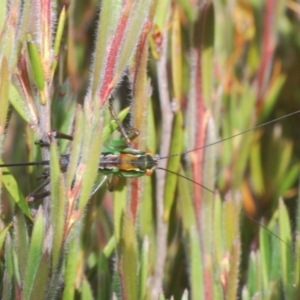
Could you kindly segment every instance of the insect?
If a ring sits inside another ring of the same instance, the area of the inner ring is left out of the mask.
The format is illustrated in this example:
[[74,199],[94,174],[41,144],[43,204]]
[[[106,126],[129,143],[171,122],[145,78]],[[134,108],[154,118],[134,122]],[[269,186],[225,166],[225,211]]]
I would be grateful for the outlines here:
[[[151,176],[154,170],[160,169],[174,174],[183,177],[187,180],[199,185],[204,189],[214,194],[214,190],[204,186],[200,183],[196,182],[192,179],[173,172],[169,170],[158,167],[158,161],[160,160],[182,155],[203,149],[207,147],[215,145],[257,129],[278,121],[282,119],[287,118],[300,112],[299,110],[294,112],[257,126],[221,140],[219,140],[201,147],[179,153],[172,154],[164,157],[154,156],[151,154],[144,151],[130,148],[130,142],[139,134],[137,130],[132,130],[128,135],[124,133],[124,139],[111,141],[109,145],[103,148],[98,169],[101,174],[106,175],[110,175],[118,177],[135,178],[146,175]],[[49,192],[39,193],[50,181],[49,176],[49,172],[45,171],[42,176],[44,182],[33,192],[26,198],[29,203],[46,196],[49,195]],[[7,167],[30,166],[45,166],[49,165],[49,161],[39,161],[35,162],[11,163],[4,164],[0,164],[0,168]],[[70,154],[60,155],[60,168],[62,172],[66,172],[70,161]],[[72,140],[72,136],[71,136],[54,131],[51,135],[57,138],[63,138]],[[112,117],[116,120],[119,127],[121,127],[122,134],[126,131],[122,127],[115,114],[111,113]],[[43,146],[48,146],[40,140],[39,144]]]

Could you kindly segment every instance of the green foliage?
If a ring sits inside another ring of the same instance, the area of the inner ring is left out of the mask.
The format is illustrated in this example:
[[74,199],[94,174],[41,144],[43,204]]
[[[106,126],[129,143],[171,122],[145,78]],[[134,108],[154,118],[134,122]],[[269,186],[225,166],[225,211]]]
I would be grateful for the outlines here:
[[[299,170],[298,114],[266,125],[261,125],[299,109],[299,9],[290,3],[286,8],[283,1],[238,1],[234,4],[229,1],[198,2],[181,0],[71,1],[68,7],[61,6],[63,1],[25,1],[1,0],[0,5],[0,150],[4,162],[49,161],[50,168],[34,167],[0,168],[1,203],[0,246],[2,252],[0,293],[3,299],[281,299],[299,299],[300,291],[300,208],[297,182]],[[158,168],[153,177],[121,178],[111,194],[102,183],[115,180],[100,173],[98,167],[103,146],[125,144],[107,107],[110,100],[118,114],[118,118],[125,126],[137,128],[140,134],[131,144],[131,148],[159,153]],[[57,141],[49,133],[53,130],[72,135],[74,139]],[[44,171],[42,178],[49,176],[49,184],[38,191],[36,178]],[[61,154],[70,154],[67,170],[61,170]],[[33,203],[28,203],[33,191],[41,197]],[[34,145],[36,140],[48,144],[45,148]]]

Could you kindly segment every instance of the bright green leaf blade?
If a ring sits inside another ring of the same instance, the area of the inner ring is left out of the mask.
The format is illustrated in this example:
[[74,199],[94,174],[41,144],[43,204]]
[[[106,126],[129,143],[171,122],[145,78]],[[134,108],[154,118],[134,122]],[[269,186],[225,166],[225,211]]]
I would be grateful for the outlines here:
[[7,119],[8,106],[9,92],[9,76],[8,63],[6,58],[5,56],[1,58],[0,73],[1,78],[0,85],[0,108],[1,106],[0,114],[0,138],[4,133],[5,126]]
[[3,248],[3,247],[5,240],[7,234],[9,229],[11,228],[12,224],[11,222],[10,224],[6,226],[2,231],[1,229],[0,236],[0,250],[4,249]]
[[[14,177],[10,174],[8,169],[4,167],[2,169],[2,180],[5,187],[10,195],[14,201],[20,208],[25,215],[29,218],[31,218],[31,215],[28,204],[25,199],[21,192],[17,183]],[[3,164],[3,160],[0,160],[0,163]]]
[[127,212],[124,217],[122,234],[121,243],[119,250],[121,250],[120,254],[121,258],[120,262],[122,266],[122,278],[124,289],[124,293],[123,297],[134,300],[139,300],[138,293],[139,288],[138,285],[139,282],[138,277],[138,263],[139,259],[137,251],[137,244],[135,234],[135,226],[134,221],[130,212]]
[[37,213],[33,229],[28,256],[27,265],[27,269],[26,271],[23,292],[23,299],[30,299],[32,292],[33,287],[34,279],[37,274],[37,272],[42,256],[42,251],[44,240],[44,220],[43,213],[41,209],[39,209],[38,213]]
[[[177,156],[169,158],[167,169],[171,172],[167,172],[166,177],[165,189],[164,198],[164,222],[168,222],[170,214],[171,209],[175,198],[175,194],[178,176],[171,173],[178,173],[180,161],[180,157],[178,154]],[[182,131],[183,125],[183,117],[181,112],[176,112],[174,119],[174,123],[171,144],[170,149],[170,153],[173,154],[179,153],[182,151],[183,129]]]
[[63,293],[63,300],[65,300],[74,299],[75,295],[76,287],[75,283],[76,281],[76,270],[79,262],[78,259],[79,248],[78,241],[77,239],[73,237],[70,242],[69,245],[69,250],[67,259],[66,264],[66,268],[64,273],[65,287]]

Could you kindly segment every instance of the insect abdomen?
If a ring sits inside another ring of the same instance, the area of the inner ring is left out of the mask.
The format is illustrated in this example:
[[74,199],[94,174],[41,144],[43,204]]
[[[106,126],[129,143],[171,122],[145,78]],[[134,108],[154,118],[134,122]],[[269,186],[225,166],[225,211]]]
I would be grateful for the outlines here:
[[114,154],[110,153],[106,154],[102,154],[100,159],[99,170],[106,173],[114,173],[116,176],[118,172],[122,172],[119,174],[127,177],[136,177],[152,173],[151,171],[155,169],[157,163],[155,159],[150,155],[143,152],[137,153],[120,152],[119,154]]

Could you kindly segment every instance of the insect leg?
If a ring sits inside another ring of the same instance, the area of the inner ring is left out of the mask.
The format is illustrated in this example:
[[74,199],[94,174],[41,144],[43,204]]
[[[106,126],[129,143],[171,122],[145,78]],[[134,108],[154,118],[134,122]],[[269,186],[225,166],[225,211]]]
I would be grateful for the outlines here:
[[[57,131],[53,131],[48,133],[48,136],[51,140],[51,138],[60,139],[64,139],[68,140],[73,141],[73,137],[74,136],[70,135]],[[41,139],[40,140],[35,142],[35,144],[40,146],[41,147],[48,147],[50,146],[49,142],[45,141]]]
[[73,137],[74,136],[70,135],[57,131],[53,131],[49,133],[48,136],[53,138],[60,139],[64,139],[68,140],[73,141]]
[[98,179],[94,186],[93,190],[90,196],[93,196],[99,189],[107,179],[107,176],[105,176],[101,178],[100,179],[99,181]]
[[113,192],[115,189],[119,181],[119,177],[115,176],[108,176],[111,177],[107,179],[106,184],[108,191]]
[[109,110],[112,117],[118,125],[119,129],[124,137],[126,142],[127,146],[130,146],[131,142],[132,139],[130,138],[126,132],[126,131],[123,125],[122,125],[115,112],[112,105],[112,100],[109,100]]
[[50,183],[50,179],[47,179],[30,194],[26,197],[26,201],[30,203],[34,202],[40,199],[42,199],[50,195],[50,191],[47,191],[39,193],[42,189]]

